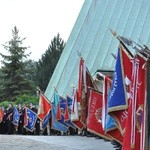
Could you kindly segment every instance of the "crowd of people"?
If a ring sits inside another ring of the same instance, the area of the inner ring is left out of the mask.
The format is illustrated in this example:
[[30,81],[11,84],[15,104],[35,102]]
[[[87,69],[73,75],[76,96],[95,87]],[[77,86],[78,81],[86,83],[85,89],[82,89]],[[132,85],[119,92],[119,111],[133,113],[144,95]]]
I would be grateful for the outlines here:
[[[38,117],[36,121],[34,130],[32,131],[27,130],[24,126],[24,121],[25,107],[27,107],[33,111],[37,114],[38,110],[38,106],[34,106],[31,102],[29,105],[23,105],[19,104],[16,107],[19,113],[20,117],[19,116],[19,121],[17,127],[13,122],[13,118],[14,108],[12,104],[10,103],[9,102],[7,109],[4,109],[4,107],[0,107],[0,110],[3,111],[3,116],[0,120],[0,134],[10,134],[27,135],[77,135],[90,137],[101,138],[101,137],[87,131],[85,128],[81,131],[79,131],[76,127],[76,129],[69,127],[68,131],[69,132],[65,133],[51,129],[51,120],[50,118],[49,125],[44,129],[42,129],[41,125],[42,123],[40,119]],[[114,146],[116,147],[121,146],[117,143],[113,141],[112,144],[116,145]]]
[[14,108],[12,104],[10,103],[9,103],[7,108],[6,109],[3,107],[0,108],[3,113],[0,124],[0,134],[23,134],[21,135],[29,134],[33,135],[34,134],[39,135],[40,133],[40,121],[38,117],[35,124],[35,130],[33,132],[29,131],[24,128],[24,119],[25,107],[29,107],[30,109],[36,113],[38,109],[34,106],[32,105],[34,104],[30,103],[29,106],[18,104],[18,106],[16,106],[19,113],[19,120],[18,125],[15,125],[13,122],[13,118]]
[[[64,133],[51,129],[51,119],[50,117],[49,124],[45,129],[42,129],[42,123],[40,119],[38,118],[37,118],[34,129],[33,131],[30,131],[24,127],[24,123],[25,107],[27,107],[31,110],[37,114],[38,110],[38,106],[34,106],[31,102],[29,105],[24,105],[18,104],[18,105],[14,107],[16,107],[19,113],[19,120],[18,125],[15,125],[13,122],[13,118],[14,108],[12,104],[10,103],[9,103],[7,108],[5,109],[4,107],[0,107],[0,110],[3,111],[3,115],[0,116],[3,116],[0,121],[0,134],[11,134],[28,135],[51,135],[55,134],[59,135],[63,134],[64,136]],[[68,134],[77,135],[79,133],[78,130],[79,129],[74,129],[70,127],[68,131]]]

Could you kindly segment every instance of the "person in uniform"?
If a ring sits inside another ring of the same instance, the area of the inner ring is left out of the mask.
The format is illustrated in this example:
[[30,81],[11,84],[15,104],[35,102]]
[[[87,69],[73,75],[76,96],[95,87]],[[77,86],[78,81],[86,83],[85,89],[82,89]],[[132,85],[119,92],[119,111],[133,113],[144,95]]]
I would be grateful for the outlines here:
[[20,116],[18,126],[18,134],[21,134],[22,136],[23,132],[24,118],[24,109],[23,109],[21,104],[18,104],[18,108],[17,108]]
[[10,104],[9,102],[8,107],[6,111],[6,115],[7,119],[6,117],[7,129],[7,134],[13,134],[14,128],[14,126],[12,122],[13,120],[13,107],[11,103]]
[[[40,135],[40,119],[38,117],[35,124],[35,135]],[[37,104],[34,111],[37,115],[38,109],[38,105]]]

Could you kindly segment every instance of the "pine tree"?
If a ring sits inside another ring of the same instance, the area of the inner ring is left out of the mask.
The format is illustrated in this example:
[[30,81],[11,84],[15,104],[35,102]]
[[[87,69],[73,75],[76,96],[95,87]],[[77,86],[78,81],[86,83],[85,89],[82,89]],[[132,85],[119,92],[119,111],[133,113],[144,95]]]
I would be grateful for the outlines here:
[[65,46],[65,43],[60,36],[59,33],[51,40],[51,44],[48,47],[48,48],[44,54],[43,54],[41,58],[37,63],[37,78],[36,76],[37,80],[37,84],[42,91],[45,91],[46,88],[52,75],[55,68],[60,57],[63,50]]
[[1,88],[1,98],[4,100],[15,100],[17,96],[21,95],[22,94],[31,94],[34,90],[34,86],[33,81],[28,78],[29,74],[29,71],[27,66],[28,62],[28,60],[27,59],[30,54],[30,53],[27,54],[25,53],[28,48],[29,47],[23,47],[23,42],[25,39],[26,38],[21,39],[18,34],[19,32],[16,25],[12,31],[12,39],[3,45],[6,51],[7,51],[7,55],[5,55],[1,53],[0,54],[2,56],[3,60],[1,61],[3,66],[2,65],[1,72],[2,70],[1,77],[2,81],[3,79],[3,84]]

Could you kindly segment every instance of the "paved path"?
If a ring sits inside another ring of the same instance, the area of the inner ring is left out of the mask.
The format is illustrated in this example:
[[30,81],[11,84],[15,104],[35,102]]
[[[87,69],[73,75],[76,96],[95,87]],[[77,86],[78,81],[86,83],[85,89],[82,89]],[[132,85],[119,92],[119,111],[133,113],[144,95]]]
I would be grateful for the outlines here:
[[114,150],[113,145],[109,142],[107,140],[107,142],[102,139],[97,139],[93,137],[89,137],[73,136],[28,136],[10,135],[0,135],[0,150]]

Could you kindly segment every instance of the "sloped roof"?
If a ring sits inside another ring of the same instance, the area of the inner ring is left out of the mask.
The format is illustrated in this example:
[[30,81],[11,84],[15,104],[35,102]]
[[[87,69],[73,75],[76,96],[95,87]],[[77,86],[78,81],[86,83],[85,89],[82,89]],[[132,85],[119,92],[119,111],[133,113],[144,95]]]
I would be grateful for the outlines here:
[[117,52],[118,41],[113,37],[109,29],[115,30],[119,35],[130,38],[135,41],[139,43],[140,41],[144,44],[150,46],[150,0],[90,0],[85,0],[85,1],[78,17],[66,44],[65,48],[57,65],[50,81],[44,94],[51,100],[54,92],[54,86],[58,92],[61,96],[65,96],[66,94],[70,94],[72,90],[70,84],[77,85],[78,73],[79,58],[78,53],[80,53],[85,60],[86,65],[93,75],[98,69],[105,70],[113,70],[114,68],[115,61],[111,54]]

